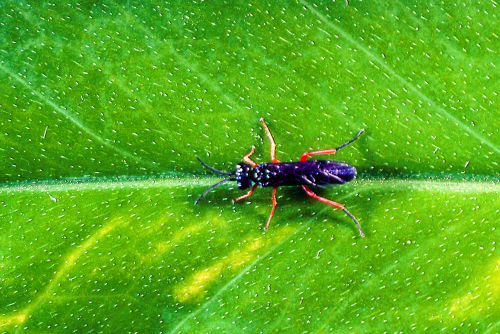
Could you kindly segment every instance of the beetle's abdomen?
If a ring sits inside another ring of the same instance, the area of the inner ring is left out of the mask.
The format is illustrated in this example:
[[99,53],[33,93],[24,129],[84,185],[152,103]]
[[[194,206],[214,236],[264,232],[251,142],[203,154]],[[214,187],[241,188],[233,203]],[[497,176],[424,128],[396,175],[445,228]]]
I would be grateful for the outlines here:
[[318,186],[332,184],[342,184],[351,181],[356,175],[356,169],[352,166],[344,162],[328,160],[309,160],[302,162],[280,163],[264,163],[259,165],[252,170],[250,174],[251,180],[260,186],[265,187],[289,186],[296,185],[301,185]]

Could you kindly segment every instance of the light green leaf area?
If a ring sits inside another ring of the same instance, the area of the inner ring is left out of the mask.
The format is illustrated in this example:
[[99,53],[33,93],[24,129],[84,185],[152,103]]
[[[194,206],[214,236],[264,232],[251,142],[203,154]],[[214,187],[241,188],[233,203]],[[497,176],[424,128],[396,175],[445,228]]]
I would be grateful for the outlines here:
[[292,332],[361,331],[379,332],[393,328],[419,331],[466,328],[484,331],[497,328],[500,272],[497,247],[498,231],[495,226],[500,216],[498,195],[499,185],[482,182],[452,182],[360,180],[328,195],[349,204],[349,209],[359,217],[367,236],[361,239],[353,222],[341,212],[314,202],[297,190],[282,190],[272,227],[263,234],[262,229],[269,212],[269,191],[264,191],[249,203],[229,203],[234,191],[220,190],[212,201],[193,207],[193,194],[204,190],[188,179],[180,181],[113,182],[98,184],[29,187],[2,192],[2,204],[12,212],[2,216],[2,323],[10,329],[80,331],[92,328],[97,331],[152,331],[173,332],[238,331],[263,332],[284,330]]
[[[4,1],[0,9],[0,333],[111,332],[115,333],[272,332],[473,332],[494,333],[500,331],[500,258],[497,246],[500,209],[498,172],[500,147],[498,7],[494,2],[468,4],[346,1],[297,1],[274,2],[204,1],[75,3],[66,1],[40,4]],[[197,162],[195,155],[218,170],[229,171],[256,145],[252,158],[256,163],[269,162],[270,143],[258,119],[264,118],[277,143],[277,159],[296,162],[303,152],[336,148],[366,129],[359,139],[333,156],[317,157],[345,161],[357,167],[358,179],[340,187],[313,190],[323,197],[344,204],[359,221],[366,237],[361,238],[354,222],[343,212],[308,197],[299,186],[278,188],[277,205],[269,230],[263,231],[271,210],[271,189],[257,189],[252,197],[233,204],[230,200],[245,194],[231,182],[211,191],[194,207],[194,200],[220,179]]]

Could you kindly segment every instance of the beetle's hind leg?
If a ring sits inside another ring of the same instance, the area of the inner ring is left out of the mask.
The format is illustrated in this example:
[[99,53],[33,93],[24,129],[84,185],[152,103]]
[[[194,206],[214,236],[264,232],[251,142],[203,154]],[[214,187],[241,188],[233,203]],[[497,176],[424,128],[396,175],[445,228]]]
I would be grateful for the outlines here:
[[357,226],[359,230],[361,237],[365,237],[365,236],[361,229],[360,225],[353,215],[342,205],[338,203],[329,200],[321,197],[317,195],[307,186],[303,185],[303,188],[309,196],[314,198],[324,203],[332,206],[336,208],[341,209],[351,218],[353,219]]
[[338,147],[334,149],[322,150],[318,151],[306,152],[301,156],[300,160],[301,162],[306,161],[309,156],[314,155],[334,154],[339,150],[347,146],[359,138],[359,136],[366,130],[362,129],[361,129],[359,133],[351,140]]
[[273,139],[272,135],[263,118],[260,119],[264,127],[266,133],[271,143],[271,161],[274,163],[279,163],[280,161],[276,159],[275,155],[276,145]]
[[351,140],[336,148],[337,151],[349,145],[353,142],[358,139],[361,134],[366,130],[362,129],[361,129],[357,135]]
[[300,161],[302,162],[306,161],[309,156],[314,155],[320,155],[331,154],[335,154],[337,150],[335,149],[329,149],[327,150],[322,150],[318,151],[306,152],[301,156]]

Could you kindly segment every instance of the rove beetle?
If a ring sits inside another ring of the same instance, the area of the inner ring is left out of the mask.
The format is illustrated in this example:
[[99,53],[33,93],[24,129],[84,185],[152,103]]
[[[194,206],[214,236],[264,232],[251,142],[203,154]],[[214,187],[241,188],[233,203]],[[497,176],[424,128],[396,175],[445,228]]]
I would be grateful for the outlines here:
[[[260,120],[271,143],[271,162],[258,165],[249,158],[254,152],[256,146],[253,146],[251,152],[243,157],[244,162],[237,164],[235,172],[225,172],[217,170],[203,163],[199,157],[196,157],[203,166],[212,171],[221,174],[234,176],[219,182],[208,189],[195,201],[195,205],[199,202],[201,198],[216,187],[228,181],[236,181],[239,189],[247,189],[251,187],[250,191],[246,194],[233,200],[233,203],[248,197],[253,193],[257,186],[266,187],[273,187],[272,196],[272,209],[265,230],[269,227],[277,203],[276,198],[276,191],[279,186],[289,186],[300,185],[309,196],[334,207],[343,210],[348,216],[354,220],[359,230],[361,237],[365,236],[356,218],[342,205],[316,195],[308,186],[315,186],[320,187],[331,184],[343,184],[352,180],[356,175],[356,168],[346,163],[333,160],[307,160],[308,156],[315,155],[334,154],[339,150],[347,146],[356,140],[364,132],[364,128],[351,140],[334,149],[306,152],[302,155],[299,162],[289,162],[283,163],[276,159],[275,154],[276,145],[270,132],[262,117]],[[256,183],[252,186],[252,182]]]

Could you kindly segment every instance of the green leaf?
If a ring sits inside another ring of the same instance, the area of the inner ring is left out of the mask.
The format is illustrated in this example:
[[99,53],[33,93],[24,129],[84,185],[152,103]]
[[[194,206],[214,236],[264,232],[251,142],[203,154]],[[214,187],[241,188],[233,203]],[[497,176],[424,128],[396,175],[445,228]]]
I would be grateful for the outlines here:
[[[136,2],[27,4],[6,0],[1,7],[0,114],[0,182],[0,332],[288,332],[355,332],[438,331],[497,332],[500,325],[498,229],[500,217],[498,80],[498,15],[495,3],[459,4],[390,2],[297,2]],[[278,188],[278,204],[269,230],[263,231],[271,210],[270,189],[257,189],[249,199],[232,204],[231,200],[243,194],[233,184],[214,189],[195,206],[193,201],[218,180],[194,159],[196,155],[218,170],[230,171],[255,144],[254,162],[269,162],[269,141],[258,119],[265,118],[277,144],[277,159],[295,162],[303,152],[338,147],[364,128],[364,135],[333,157],[357,167],[358,179],[341,187],[314,190],[321,196],[344,204],[360,223],[367,237],[361,238],[353,221],[342,212],[308,197],[300,188]]]

